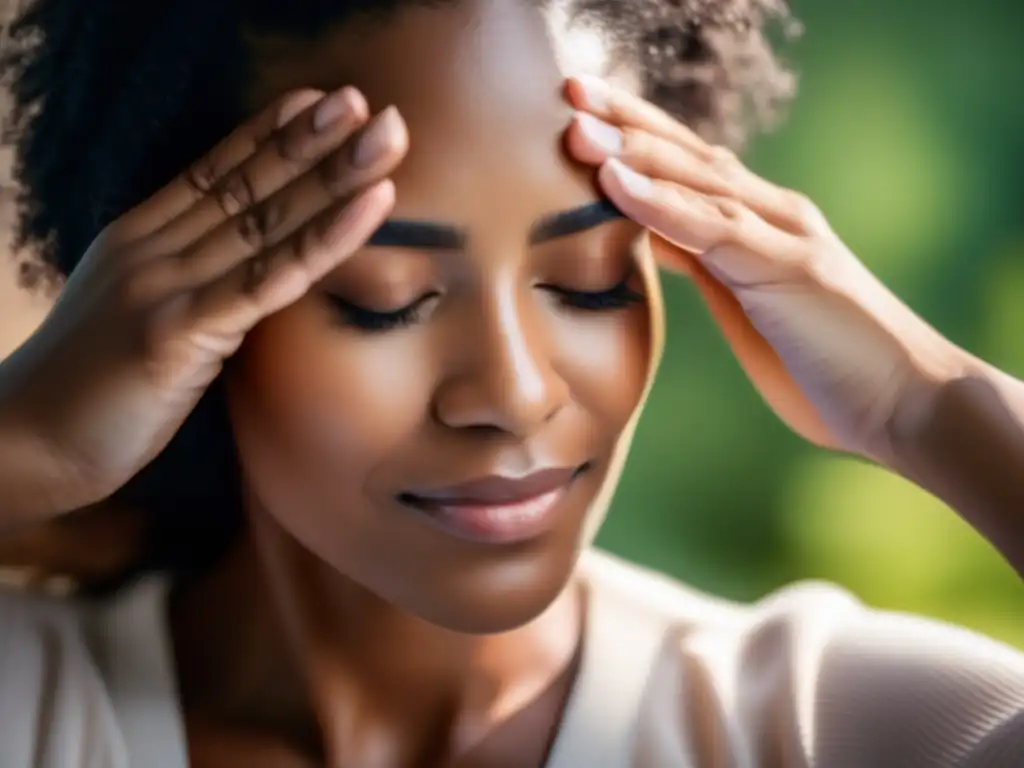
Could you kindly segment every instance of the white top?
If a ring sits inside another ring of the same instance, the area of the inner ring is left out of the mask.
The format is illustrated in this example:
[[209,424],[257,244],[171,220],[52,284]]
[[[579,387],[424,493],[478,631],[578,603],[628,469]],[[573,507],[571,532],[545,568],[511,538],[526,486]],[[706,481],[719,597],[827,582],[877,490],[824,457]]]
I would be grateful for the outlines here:
[[[718,600],[593,550],[580,563],[589,601],[583,660],[547,768],[773,767],[782,768],[1021,768],[1024,764],[1024,654],[978,635],[931,621],[867,609],[839,589],[819,584],[797,584],[748,607]],[[166,586],[151,579],[103,605],[88,605],[9,590],[0,592],[0,767],[5,768],[186,768],[185,731],[176,693],[165,615]]]

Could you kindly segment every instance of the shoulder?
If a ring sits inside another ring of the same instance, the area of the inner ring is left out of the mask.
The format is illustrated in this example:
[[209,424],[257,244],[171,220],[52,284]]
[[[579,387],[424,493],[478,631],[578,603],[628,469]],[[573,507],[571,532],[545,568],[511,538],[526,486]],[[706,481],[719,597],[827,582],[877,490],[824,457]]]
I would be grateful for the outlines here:
[[119,765],[116,747],[103,736],[114,731],[114,719],[100,669],[87,641],[88,610],[74,601],[7,588],[0,590],[0,764],[11,767],[72,764]]
[[[100,765],[117,768],[131,764],[139,734],[171,745],[164,751],[174,757],[179,735],[166,643],[160,618],[164,585],[143,583],[108,601],[90,602],[39,594],[20,589],[0,588],[0,765],[12,768],[34,765]],[[180,765],[185,762],[163,761],[165,754],[152,765]]]
[[[28,589],[0,588],[0,698],[4,702],[12,695],[13,681],[45,681],[54,667],[73,670],[91,664],[91,656],[86,641],[85,630],[88,618],[83,606],[73,600],[37,593]],[[19,695],[28,692],[18,690]]]
[[646,764],[666,764],[684,754],[728,755],[732,760],[790,765],[857,766],[865,765],[1024,766],[1024,653],[973,632],[920,617],[872,609],[838,586],[815,582],[797,583],[752,604],[738,604],[707,596],[659,575],[595,552],[583,566],[591,587],[612,595],[613,602],[659,627],[663,644],[645,686],[636,742]]
[[751,605],[721,598],[685,585],[666,575],[631,563],[601,550],[590,549],[581,558],[581,572],[585,583],[593,590],[600,592],[603,598],[646,614],[669,625],[707,631],[736,632],[772,617],[789,617],[793,622],[812,615],[823,618],[854,614],[865,610],[862,604],[848,592],[830,583],[810,581],[791,585]]

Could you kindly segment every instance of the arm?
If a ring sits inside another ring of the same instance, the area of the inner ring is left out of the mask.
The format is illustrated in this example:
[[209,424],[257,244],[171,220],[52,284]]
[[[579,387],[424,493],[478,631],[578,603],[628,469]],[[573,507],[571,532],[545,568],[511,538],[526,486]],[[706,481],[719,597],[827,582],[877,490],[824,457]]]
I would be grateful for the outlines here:
[[[59,514],[75,509],[78,505],[69,500],[75,496],[67,476],[57,472],[41,441],[35,438],[31,432],[23,427],[18,418],[18,409],[5,403],[0,391],[0,490],[0,535],[4,535],[25,525],[43,522]],[[4,364],[0,363],[0,381],[5,374]]]
[[[409,138],[400,114],[390,109],[372,121],[364,96],[344,86],[330,94],[307,89],[283,95],[151,197],[106,226],[83,255],[48,318],[15,353],[0,363],[0,529],[42,520],[107,499],[163,451],[252,326],[299,299],[369,238],[394,204],[394,185],[389,177],[405,156]],[[370,131],[383,141],[386,152],[366,169],[352,166],[353,146]],[[221,190],[246,190],[238,199]],[[288,216],[270,217],[266,212],[286,211]],[[172,258],[186,252],[194,258]]]
[[636,96],[598,82],[571,80],[566,90],[572,105],[586,113],[569,128],[566,144],[576,159],[598,166],[602,188],[622,211],[655,233],[654,250],[660,264],[690,276],[744,370],[769,405],[790,428],[814,444],[878,461],[913,481],[954,507],[1024,575],[1024,385],[949,343],[883,286],[843,243],[810,200],[758,177],[728,152],[709,146],[682,124]]
[[767,765],[805,768],[1019,768],[1024,764],[1024,656],[1017,650],[968,631],[918,617],[869,609],[834,587],[809,583],[787,587],[754,605],[739,618],[717,619],[705,614],[675,634],[648,685],[635,739],[642,754],[636,765]]
[[966,360],[963,374],[907,395],[890,425],[890,440],[894,459],[890,467],[940,498],[955,509],[999,550],[1020,575],[1024,576],[1024,383],[964,353]]
[[[29,519],[39,520],[49,517],[59,509],[59,501],[53,493],[54,484],[38,473],[44,469],[38,449],[32,445],[32,439],[17,425],[17,414],[12,407],[4,405],[2,391],[0,386],[0,490],[0,534],[19,521]],[[53,294],[42,285],[31,291],[19,284],[18,260],[5,242],[0,248],[0,377],[6,372],[5,363],[39,326],[53,303]],[[0,147],[0,233],[13,230],[14,206],[14,190],[8,183],[10,156],[9,147]]]

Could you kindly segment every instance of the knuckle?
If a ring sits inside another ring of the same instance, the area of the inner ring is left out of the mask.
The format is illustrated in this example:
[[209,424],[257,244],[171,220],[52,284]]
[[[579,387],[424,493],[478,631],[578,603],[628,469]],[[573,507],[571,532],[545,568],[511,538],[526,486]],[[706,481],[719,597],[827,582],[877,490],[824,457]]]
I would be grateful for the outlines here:
[[315,171],[318,180],[329,193],[334,194],[348,191],[351,186],[352,171],[350,165],[348,153],[344,150],[334,153],[316,166]]
[[262,248],[269,239],[268,226],[268,220],[265,206],[257,206],[247,210],[237,218],[236,230],[239,237],[246,245],[254,249]]
[[242,293],[250,295],[256,292],[265,279],[266,274],[265,261],[259,256],[248,261],[245,266],[242,284]]
[[305,126],[288,126],[280,130],[275,131],[267,137],[267,142],[277,160],[290,166],[304,159],[308,153],[310,135]]
[[273,255],[269,253],[264,252],[248,260],[245,265],[242,286],[243,294],[252,295],[258,292],[271,276],[275,267]]
[[822,218],[820,210],[812,200],[801,192],[788,192],[786,206],[792,218],[805,231],[816,231],[820,225]]
[[198,197],[207,195],[215,186],[218,178],[213,159],[206,157],[189,165],[184,174],[184,178],[189,187],[195,192]]
[[621,155],[627,159],[648,157],[651,153],[652,149],[652,143],[650,135],[644,132],[628,126],[619,128],[621,139]]
[[742,166],[736,154],[730,149],[724,146],[716,145],[709,148],[709,164],[723,180],[731,180],[735,178]]
[[720,239],[723,243],[740,246],[746,242],[746,236],[750,228],[750,213],[744,205],[734,199],[726,198],[713,198],[712,203],[718,214],[718,227],[720,234]]
[[255,207],[262,223],[265,239],[275,241],[279,238],[279,234],[286,228],[291,216],[291,207],[292,201],[286,196],[282,195],[261,203]]
[[719,212],[725,220],[735,223],[740,223],[746,218],[747,209],[742,204],[735,200],[727,198],[716,198],[715,204]]
[[322,234],[319,227],[312,223],[303,228],[290,239],[286,250],[292,261],[302,263],[309,262],[322,244]]
[[251,207],[256,199],[256,193],[251,178],[247,172],[243,170],[229,174],[213,189],[213,196],[224,214],[229,217],[234,216]]
[[599,107],[602,119],[615,123],[620,123],[624,116],[624,106],[619,95],[610,89],[602,89],[605,91],[601,96],[602,104],[593,106]]
[[262,247],[278,239],[278,233],[284,228],[289,216],[288,210],[289,206],[287,198],[279,196],[279,199],[271,199],[250,207],[239,217],[238,230],[240,237],[249,245],[255,248]]
[[832,265],[828,259],[823,256],[824,252],[817,244],[809,240],[802,240],[792,253],[792,263],[801,281],[810,284],[826,284],[834,277]]
[[602,110],[605,120],[621,126],[627,125],[635,120],[635,111],[633,107],[619,90],[614,88],[608,88],[603,96],[604,104]]
[[731,241],[740,241],[749,227],[749,211],[740,203],[731,199],[719,199],[715,201],[715,206],[719,214],[723,231]]

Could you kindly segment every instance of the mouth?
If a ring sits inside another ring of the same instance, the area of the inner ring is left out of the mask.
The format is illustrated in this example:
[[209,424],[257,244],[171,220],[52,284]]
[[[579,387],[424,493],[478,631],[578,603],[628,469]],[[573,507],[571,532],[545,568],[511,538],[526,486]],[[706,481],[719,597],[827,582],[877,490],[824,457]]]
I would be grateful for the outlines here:
[[552,528],[557,518],[558,507],[578,478],[590,470],[592,464],[588,462],[574,468],[547,469],[519,478],[490,476],[456,486],[428,491],[398,494],[398,501],[407,508],[424,515],[440,529],[459,538],[478,543],[495,544],[519,543],[538,537]]

